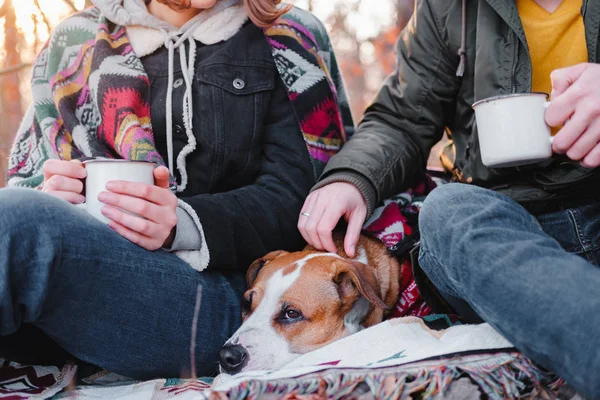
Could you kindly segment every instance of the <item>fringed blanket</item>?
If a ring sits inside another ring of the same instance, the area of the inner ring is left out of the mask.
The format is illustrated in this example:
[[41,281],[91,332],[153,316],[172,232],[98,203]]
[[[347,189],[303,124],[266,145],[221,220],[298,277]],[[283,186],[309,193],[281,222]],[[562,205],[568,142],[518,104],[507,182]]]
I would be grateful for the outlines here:
[[554,398],[575,399],[576,394],[554,375],[535,366],[488,325],[458,325],[446,316],[430,316],[422,319],[413,317],[390,320],[299,358],[280,371],[247,373],[234,377],[201,378],[196,380],[162,379],[146,382],[127,381],[120,377],[102,371],[77,380],[76,366],[67,366],[61,369],[20,366],[0,362],[0,399],[39,399],[54,396],[53,399],[120,399],[124,400],[197,399],[382,399],[433,398],[456,399]]

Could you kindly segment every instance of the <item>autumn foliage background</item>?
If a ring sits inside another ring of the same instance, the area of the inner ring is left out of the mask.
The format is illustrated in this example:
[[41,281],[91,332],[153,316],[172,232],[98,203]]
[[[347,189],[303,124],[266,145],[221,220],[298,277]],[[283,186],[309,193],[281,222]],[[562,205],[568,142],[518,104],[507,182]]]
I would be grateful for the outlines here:
[[[314,11],[325,23],[329,31],[347,87],[355,120],[358,121],[386,76],[394,71],[395,65],[394,45],[402,29],[408,21],[413,11],[414,0],[297,0],[296,5]],[[44,44],[53,26],[62,18],[78,10],[92,5],[90,0],[54,0],[50,1],[30,0],[0,0],[0,187],[4,186],[8,156],[13,139],[25,111],[30,101],[30,65],[37,53]],[[394,15],[387,15],[383,18],[363,18],[364,6],[380,7],[384,5],[393,10]],[[325,1],[336,5],[328,11],[319,13],[319,3]],[[369,24],[367,31],[376,33],[364,38],[364,24]],[[27,10],[27,14],[24,23],[23,10]],[[23,5],[28,1],[32,3],[30,7]]]

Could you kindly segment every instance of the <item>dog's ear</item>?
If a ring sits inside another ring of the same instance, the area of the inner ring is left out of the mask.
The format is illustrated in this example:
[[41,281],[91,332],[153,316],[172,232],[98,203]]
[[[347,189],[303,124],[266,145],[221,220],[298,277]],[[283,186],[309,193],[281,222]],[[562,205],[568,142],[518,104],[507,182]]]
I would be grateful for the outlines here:
[[285,251],[274,251],[254,261],[249,268],[246,275],[247,283],[247,287],[251,287],[256,279],[259,273],[262,268],[266,263],[275,259],[281,256],[289,253]]
[[359,262],[347,260],[336,260],[334,263],[335,270],[334,281],[337,285],[339,294],[342,299],[348,298],[353,296],[358,297],[359,293],[375,306],[388,311],[389,308],[381,298],[380,290],[377,279],[373,269],[367,265]]

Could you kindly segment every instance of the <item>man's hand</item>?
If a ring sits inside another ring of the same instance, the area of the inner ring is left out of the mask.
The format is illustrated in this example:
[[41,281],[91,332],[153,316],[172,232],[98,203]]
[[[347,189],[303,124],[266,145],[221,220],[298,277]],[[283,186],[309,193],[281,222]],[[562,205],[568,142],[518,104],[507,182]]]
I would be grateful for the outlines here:
[[43,170],[44,182],[42,186],[42,191],[56,197],[60,198],[73,204],[79,204],[85,202],[85,197],[81,194],[83,190],[83,184],[82,180],[88,175],[81,161],[77,160],[68,161],[55,159],[51,159],[44,162],[42,169]]
[[[111,220],[108,226],[130,241],[150,251],[171,245],[174,237],[177,220],[176,212],[177,204],[177,198],[169,189],[169,172],[167,168],[161,166],[154,170],[155,186],[136,182],[116,181],[108,182],[106,186],[107,191],[99,193],[99,200],[106,204],[102,209],[102,214]],[[138,215],[131,215],[122,211],[123,209]]]
[[344,243],[345,251],[349,257],[355,257],[355,248],[359,238],[361,230],[367,215],[367,204],[360,191],[353,184],[339,182],[330,184],[311,193],[306,200],[299,218],[298,228],[304,238],[309,244],[318,249],[336,253],[337,249],[332,239],[332,232],[343,215],[348,225]]
[[566,154],[569,158],[580,162],[584,167],[593,168],[600,166],[600,64],[585,63],[554,71],[551,75],[552,83],[552,101],[546,112],[546,122],[553,127],[563,126],[561,130],[555,135],[553,143],[553,151],[560,154]]

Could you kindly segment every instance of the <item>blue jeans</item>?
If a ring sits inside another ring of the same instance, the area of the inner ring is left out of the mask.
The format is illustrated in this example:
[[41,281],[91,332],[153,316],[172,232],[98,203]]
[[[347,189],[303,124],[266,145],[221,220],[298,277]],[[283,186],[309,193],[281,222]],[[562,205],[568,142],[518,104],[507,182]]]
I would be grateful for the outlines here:
[[195,361],[198,375],[208,375],[216,373],[219,349],[241,324],[240,301],[245,284],[243,272],[227,273],[209,270],[199,273],[174,255],[164,251],[149,252],[125,239],[86,213],[63,201],[33,190],[23,189],[2,189],[0,193],[0,337],[15,334],[22,326],[34,326],[75,357],[83,361],[132,378],[177,377],[190,372],[190,345],[198,287],[202,287],[201,306],[196,326]]
[[434,190],[425,201],[420,214],[421,245],[419,264],[433,283],[451,304],[456,305],[459,298],[471,309],[457,311],[469,314],[471,310],[495,328],[528,357],[561,376],[578,391],[592,399],[600,398],[600,270],[597,266],[600,261],[600,203],[534,217],[521,206],[507,197],[472,185],[448,184]]

